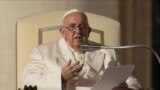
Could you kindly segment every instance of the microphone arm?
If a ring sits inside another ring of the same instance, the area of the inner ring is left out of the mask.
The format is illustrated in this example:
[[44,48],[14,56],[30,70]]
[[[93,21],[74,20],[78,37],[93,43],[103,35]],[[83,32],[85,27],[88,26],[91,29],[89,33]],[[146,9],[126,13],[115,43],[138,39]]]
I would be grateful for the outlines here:
[[85,44],[81,44],[80,46],[82,50],[86,50],[97,49],[122,49],[135,48],[145,48],[151,50],[152,54],[153,53],[157,59],[160,65],[160,58],[157,52],[152,48],[146,45],[135,45],[121,46],[101,46],[91,45]]

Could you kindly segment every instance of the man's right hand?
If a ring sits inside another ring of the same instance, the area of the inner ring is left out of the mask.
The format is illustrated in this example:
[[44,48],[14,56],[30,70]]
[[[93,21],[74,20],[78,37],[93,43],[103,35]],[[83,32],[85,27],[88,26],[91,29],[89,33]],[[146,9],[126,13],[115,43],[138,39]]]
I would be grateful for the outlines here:
[[62,68],[61,75],[62,73],[62,78],[66,81],[74,78],[77,77],[77,76],[82,69],[83,68],[83,64],[81,65],[79,65],[79,62],[74,62],[76,63],[71,64],[71,59],[68,64],[63,67]]

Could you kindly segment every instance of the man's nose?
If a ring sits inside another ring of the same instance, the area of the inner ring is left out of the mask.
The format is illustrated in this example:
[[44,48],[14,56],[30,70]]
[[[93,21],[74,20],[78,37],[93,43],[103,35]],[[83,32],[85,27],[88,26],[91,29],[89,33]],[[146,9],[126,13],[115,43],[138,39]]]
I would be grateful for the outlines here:
[[75,32],[82,32],[83,31],[81,27],[79,26],[78,25],[75,29]]

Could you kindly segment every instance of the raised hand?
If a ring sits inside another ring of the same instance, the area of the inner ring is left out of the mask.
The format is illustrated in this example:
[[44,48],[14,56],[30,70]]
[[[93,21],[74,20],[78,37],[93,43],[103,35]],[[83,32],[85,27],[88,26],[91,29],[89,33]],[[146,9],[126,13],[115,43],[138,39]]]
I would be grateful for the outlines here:
[[72,79],[76,77],[77,77],[77,76],[82,69],[83,68],[83,64],[79,65],[79,61],[72,64],[71,63],[71,59],[68,64],[63,67],[62,68],[61,75],[62,73],[62,78],[67,81],[68,80]]

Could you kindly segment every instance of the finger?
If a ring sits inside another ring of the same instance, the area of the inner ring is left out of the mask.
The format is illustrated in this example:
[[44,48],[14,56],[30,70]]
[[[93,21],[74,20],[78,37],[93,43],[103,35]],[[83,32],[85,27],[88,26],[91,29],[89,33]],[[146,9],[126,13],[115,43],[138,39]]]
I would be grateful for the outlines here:
[[79,67],[81,68],[85,65],[83,64],[79,65]]
[[72,65],[71,64],[71,60],[70,59],[67,65],[68,66]]
[[83,66],[83,64],[79,65],[78,64],[75,68],[75,72],[76,71],[78,72],[82,70]]
[[79,61],[76,62],[71,65],[70,64],[70,68],[72,68],[72,69],[78,65],[79,65]]
[[75,72],[73,73],[72,74],[72,78],[77,79],[79,78],[77,77],[79,74],[79,72]]
[[74,72],[73,75],[73,76],[77,76],[79,73],[78,72]]

